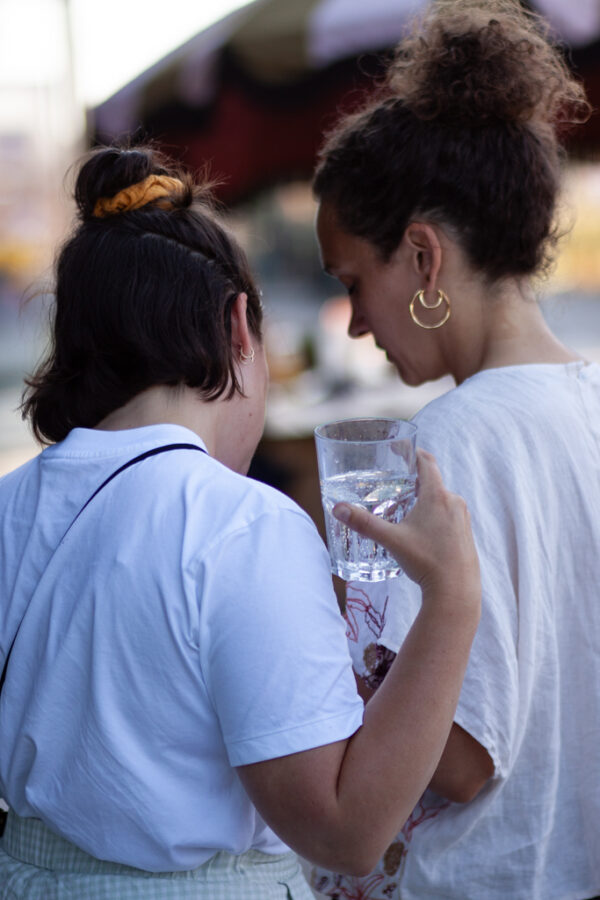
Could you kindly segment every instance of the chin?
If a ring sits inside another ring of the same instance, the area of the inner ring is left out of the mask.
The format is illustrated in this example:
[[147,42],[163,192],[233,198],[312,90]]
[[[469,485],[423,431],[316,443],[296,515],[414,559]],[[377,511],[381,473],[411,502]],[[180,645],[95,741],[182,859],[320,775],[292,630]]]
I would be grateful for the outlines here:
[[396,366],[400,380],[408,386],[415,387],[422,385],[429,379],[425,378],[414,372],[407,372]]

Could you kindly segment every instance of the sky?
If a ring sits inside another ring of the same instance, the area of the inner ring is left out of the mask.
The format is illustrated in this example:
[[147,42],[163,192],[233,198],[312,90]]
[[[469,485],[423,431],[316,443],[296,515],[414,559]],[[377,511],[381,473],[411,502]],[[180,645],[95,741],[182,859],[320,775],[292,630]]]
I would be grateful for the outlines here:
[[203,28],[237,8],[246,4],[249,0],[0,0],[0,84],[41,84],[59,77],[67,65],[69,44],[66,27],[65,10],[70,11],[73,54],[72,69],[77,100],[88,107],[100,102],[149,66]]

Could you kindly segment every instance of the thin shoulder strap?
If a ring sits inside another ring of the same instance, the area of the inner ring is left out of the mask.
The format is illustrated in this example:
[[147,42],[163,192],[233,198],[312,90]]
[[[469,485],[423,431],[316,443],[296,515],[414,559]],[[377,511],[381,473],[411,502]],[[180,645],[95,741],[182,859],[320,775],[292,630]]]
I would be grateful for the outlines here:
[[[110,475],[105,480],[94,492],[79,511],[68,527],[61,540],[60,544],[85,509],[97,495],[105,487],[116,477],[126,469],[149,457],[172,450],[189,449],[205,452],[202,448],[197,445],[189,443],[175,443],[154,448],[143,453],[125,463]],[[0,678],[0,692],[1,690],[1,676]]]
[[[131,459],[114,471],[94,492],[88,499],[71,522],[57,545],[57,549],[63,542],[68,533],[85,509],[98,494],[105,487],[117,476],[128,468],[141,461],[149,457],[172,450],[189,449],[206,453],[204,449],[195,444],[187,443],[172,443],[174,444],[165,445],[151,449]],[[5,682],[9,660],[18,634],[23,620],[21,619],[14,636],[11,645],[7,654],[2,672],[0,675],[0,693],[1,693]]]

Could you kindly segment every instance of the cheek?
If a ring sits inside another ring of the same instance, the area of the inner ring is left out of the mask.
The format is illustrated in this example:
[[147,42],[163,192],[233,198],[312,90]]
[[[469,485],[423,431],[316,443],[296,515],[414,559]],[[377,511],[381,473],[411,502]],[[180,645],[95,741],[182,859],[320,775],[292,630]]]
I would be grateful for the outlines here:
[[397,304],[386,309],[381,309],[372,321],[372,329],[376,342],[380,345],[392,356],[401,356],[410,350],[412,339],[410,323],[406,318],[401,307]]
[[410,320],[408,309],[409,308],[410,298],[402,287],[401,280],[389,276],[384,280],[380,280],[378,284],[373,283],[373,289],[370,293],[369,304],[372,317],[381,326],[395,329],[407,326]]

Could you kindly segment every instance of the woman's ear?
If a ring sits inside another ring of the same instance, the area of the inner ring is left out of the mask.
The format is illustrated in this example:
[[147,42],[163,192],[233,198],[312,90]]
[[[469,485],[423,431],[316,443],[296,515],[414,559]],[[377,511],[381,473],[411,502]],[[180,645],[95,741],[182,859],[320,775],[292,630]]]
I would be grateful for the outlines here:
[[242,356],[248,359],[253,353],[253,347],[252,336],[248,325],[247,316],[247,294],[243,292],[238,294],[232,307],[231,316],[231,338],[235,358]]
[[405,240],[411,254],[414,271],[422,281],[424,290],[436,289],[438,278],[442,263],[442,248],[435,227],[427,223],[411,222],[405,231]]

